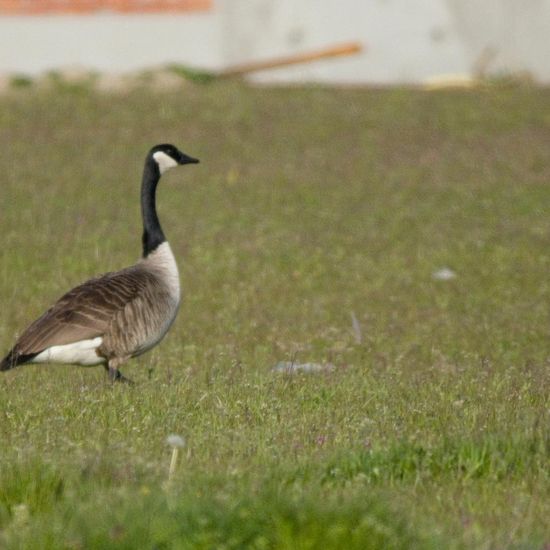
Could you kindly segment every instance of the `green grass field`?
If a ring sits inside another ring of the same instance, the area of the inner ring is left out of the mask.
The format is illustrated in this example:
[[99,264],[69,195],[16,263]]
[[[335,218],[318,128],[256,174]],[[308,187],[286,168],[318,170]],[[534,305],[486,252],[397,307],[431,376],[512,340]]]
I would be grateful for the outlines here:
[[[344,549],[548,549],[550,544],[550,153],[550,89],[493,85],[476,91],[348,90],[316,88],[252,88],[236,83],[215,83],[165,95],[139,89],[126,97],[104,96],[78,88],[55,91],[24,89],[0,99],[0,305],[0,349],[5,353],[23,328],[66,290],[90,276],[132,264],[140,255],[139,185],[144,155],[153,144],[171,141],[203,163],[170,172],[160,184],[158,202],[164,229],[179,260],[184,299],[177,322],[159,348],[121,368],[137,385],[110,385],[102,367],[25,366],[0,375],[0,547],[11,549],[167,548]],[[332,363],[330,372],[286,374],[271,370],[280,361]],[[165,440],[172,433],[187,439],[175,476],[167,483],[171,451]],[[435,280],[433,274],[444,267],[457,274],[449,281]]]

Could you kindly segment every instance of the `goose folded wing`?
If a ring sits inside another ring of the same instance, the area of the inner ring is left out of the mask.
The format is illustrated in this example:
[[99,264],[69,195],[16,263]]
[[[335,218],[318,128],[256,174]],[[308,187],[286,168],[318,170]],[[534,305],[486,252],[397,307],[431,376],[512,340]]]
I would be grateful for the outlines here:
[[147,274],[131,268],[119,272],[106,274],[100,277],[89,280],[73,289],[64,295],[48,310],[25,330],[14,347],[15,355],[34,355],[52,346],[64,345],[104,335],[116,313],[138,297],[143,291],[147,283]]

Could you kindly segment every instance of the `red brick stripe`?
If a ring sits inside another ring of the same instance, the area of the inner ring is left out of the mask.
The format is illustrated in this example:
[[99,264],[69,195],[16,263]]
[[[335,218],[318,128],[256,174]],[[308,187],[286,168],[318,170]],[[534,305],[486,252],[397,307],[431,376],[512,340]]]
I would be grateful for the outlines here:
[[30,15],[52,13],[91,13],[99,11],[107,11],[127,13],[182,12],[190,11],[207,10],[212,9],[212,0],[0,0],[0,15],[7,15],[26,14]]

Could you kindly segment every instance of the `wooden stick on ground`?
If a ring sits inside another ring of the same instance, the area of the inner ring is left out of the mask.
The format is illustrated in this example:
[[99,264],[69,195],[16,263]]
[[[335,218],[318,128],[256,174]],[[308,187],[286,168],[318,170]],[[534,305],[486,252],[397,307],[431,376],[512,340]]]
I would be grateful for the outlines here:
[[361,52],[363,48],[361,44],[357,42],[353,42],[334,46],[307,53],[282,57],[269,60],[246,63],[233,66],[220,72],[218,76],[225,77],[231,77],[238,76],[253,72],[280,67],[301,63],[304,63],[332,57],[352,55]]

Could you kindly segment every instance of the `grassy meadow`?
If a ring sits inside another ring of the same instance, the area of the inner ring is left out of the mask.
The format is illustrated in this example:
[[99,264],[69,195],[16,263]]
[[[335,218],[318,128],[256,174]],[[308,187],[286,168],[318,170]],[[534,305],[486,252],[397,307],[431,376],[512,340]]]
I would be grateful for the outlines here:
[[[0,260],[0,352],[8,351],[18,333],[66,290],[90,276],[130,265],[140,256],[139,186],[144,156],[154,143],[173,142],[202,163],[172,171],[162,179],[157,200],[162,224],[179,262],[184,299],[177,322],[159,347],[121,369],[136,385],[110,385],[102,367],[25,366],[0,375],[0,548],[295,549],[550,549],[550,89],[493,84],[475,91],[439,91],[250,87],[234,82],[215,83],[164,93],[144,89],[110,96],[75,87],[44,90],[22,89],[0,98]],[[291,374],[272,370],[279,361],[335,365],[325,372]],[[167,480],[172,451],[165,439],[174,433],[186,439],[173,479]],[[440,281],[433,275],[445,267],[456,277]]]

